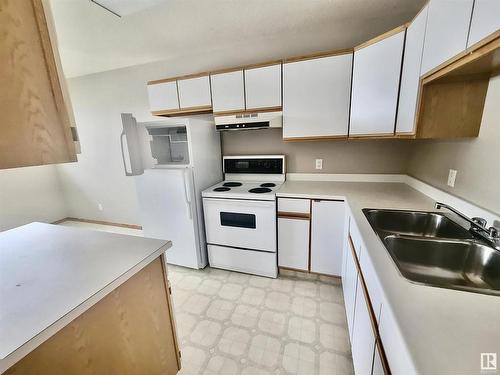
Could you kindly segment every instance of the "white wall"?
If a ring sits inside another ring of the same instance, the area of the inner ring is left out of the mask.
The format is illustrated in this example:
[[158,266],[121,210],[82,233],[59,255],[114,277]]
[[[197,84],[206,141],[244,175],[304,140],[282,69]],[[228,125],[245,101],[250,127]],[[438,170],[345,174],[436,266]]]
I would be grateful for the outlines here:
[[0,171],[0,231],[9,229],[35,221],[47,222],[49,223],[63,218],[67,216],[66,207],[57,171],[55,166],[44,166],[9,169]]

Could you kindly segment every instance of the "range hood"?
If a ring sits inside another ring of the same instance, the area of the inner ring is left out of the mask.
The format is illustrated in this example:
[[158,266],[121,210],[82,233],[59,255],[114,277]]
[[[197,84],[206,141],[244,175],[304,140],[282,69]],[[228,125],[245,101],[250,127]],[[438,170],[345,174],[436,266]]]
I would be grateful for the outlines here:
[[214,118],[217,131],[232,130],[247,130],[252,129],[275,128],[282,128],[282,111],[276,112],[267,112],[245,113],[230,115],[214,116]]

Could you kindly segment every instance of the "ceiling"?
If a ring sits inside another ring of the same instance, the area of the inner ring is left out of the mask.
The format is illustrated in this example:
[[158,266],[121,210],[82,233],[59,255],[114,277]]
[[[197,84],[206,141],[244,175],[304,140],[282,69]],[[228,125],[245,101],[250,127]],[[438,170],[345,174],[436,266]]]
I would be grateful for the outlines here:
[[[225,55],[226,66],[245,64],[321,51],[351,47],[410,20],[424,4],[425,0],[176,0],[150,1],[153,6],[118,17],[88,0],[50,0],[55,22],[63,68],[66,76],[73,77],[163,60],[179,61],[196,57],[200,67],[221,65],[221,56]],[[141,2],[146,0],[127,0],[127,2]],[[211,59],[219,62],[210,64]]]

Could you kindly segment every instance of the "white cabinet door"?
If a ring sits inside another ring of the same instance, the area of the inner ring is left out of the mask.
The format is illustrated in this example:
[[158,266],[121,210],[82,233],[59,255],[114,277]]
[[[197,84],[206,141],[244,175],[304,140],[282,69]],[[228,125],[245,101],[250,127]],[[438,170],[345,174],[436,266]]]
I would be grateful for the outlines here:
[[342,269],[342,250],[344,242],[345,204],[343,201],[321,201],[315,200],[312,203],[311,242],[311,261],[310,270],[317,273],[340,276]]
[[178,84],[180,108],[183,109],[197,107],[202,107],[211,106],[211,97],[209,79],[208,75],[205,76],[178,80]]
[[282,95],[281,90],[281,64],[249,69],[244,71],[245,83],[245,91],[246,109],[248,110],[273,107],[281,107],[281,99]]
[[352,63],[352,53],[340,55],[287,63],[283,65],[283,139],[347,136],[348,129]]
[[243,70],[236,71],[224,73],[214,74],[210,76],[211,84],[211,89],[213,108],[213,112],[240,111],[245,111],[244,86]]
[[396,133],[403,133],[415,134],[415,120],[420,79],[420,72],[425,33],[427,18],[428,6],[425,6],[413,21],[407,30],[404,53],[404,57],[399,98],[399,105],[397,113]]
[[468,47],[478,42],[492,33],[500,29],[500,0],[475,0],[473,10],[467,46]]
[[354,51],[353,82],[349,135],[359,136],[382,135],[392,135],[395,129],[396,114],[404,41],[405,31],[401,31],[396,34]]
[[422,75],[446,61],[461,52],[466,48],[472,9],[473,0],[431,0],[429,4],[428,16],[424,46],[421,71]]
[[353,330],[355,313],[356,293],[358,285],[358,272],[356,266],[355,260],[353,256],[353,251],[350,242],[347,243],[346,255],[345,272],[342,278],[342,281],[344,300],[348,325],[348,329],[350,338],[352,345],[353,339]]
[[170,111],[179,109],[179,104],[177,88],[177,81],[173,80],[173,81],[164,82],[160,83],[148,84],[147,88],[148,90],[149,103],[151,112],[160,111]]
[[374,358],[373,362],[373,366],[371,375],[385,375],[384,369],[379,351],[378,350],[378,343],[377,341],[375,348]]
[[309,262],[309,227],[310,223],[308,219],[292,219],[280,217],[278,220],[278,265],[281,267],[291,268],[301,270],[308,270]]
[[375,335],[371,323],[367,302],[365,298],[362,285],[360,280],[358,280],[358,286],[356,296],[356,302],[354,322],[352,344],[352,355],[355,373],[358,374],[371,374],[372,372],[375,344]]

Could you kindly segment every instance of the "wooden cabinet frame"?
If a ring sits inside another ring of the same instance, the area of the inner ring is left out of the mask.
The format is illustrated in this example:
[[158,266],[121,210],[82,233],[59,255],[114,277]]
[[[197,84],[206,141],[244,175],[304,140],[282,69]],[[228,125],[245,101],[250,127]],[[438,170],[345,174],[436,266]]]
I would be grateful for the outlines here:
[[[0,169],[78,161],[76,155],[79,150],[78,137],[70,100],[57,49],[56,36],[53,21],[48,2],[44,0],[25,0],[17,2],[13,1],[5,4],[4,17],[12,17],[12,23],[5,23],[0,31],[6,32],[2,44],[2,54],[9,53],[14,61],[7,64],[9,69],[14,69],[15,75],[6,76],[6,85],[1,89],[8,95],[20,90],[20,85],[30,92],[27,98],[16,97],[18,106],[12,107],[12,99],[2,97],[1,104],[5,106],[3,113],[3,122],[6,128],[2,130],[2,138],[6,142],[1,144]],[[23,52],[18,49],[31,45],[36,47],[36,51],[32,51],[28,58],[19,58]],[[15,131],[7,126],[15,123]],[[33,32],[33,22],[35,27],[37,32]],[[19,110],[21,103],[24,108]],[[48,79],[48,89],[45,85]],[[14,135],[17,131],[21,135]],[[27,9],[31,7],[32,13]],[[16,30],[11,24],[15,24]]]

